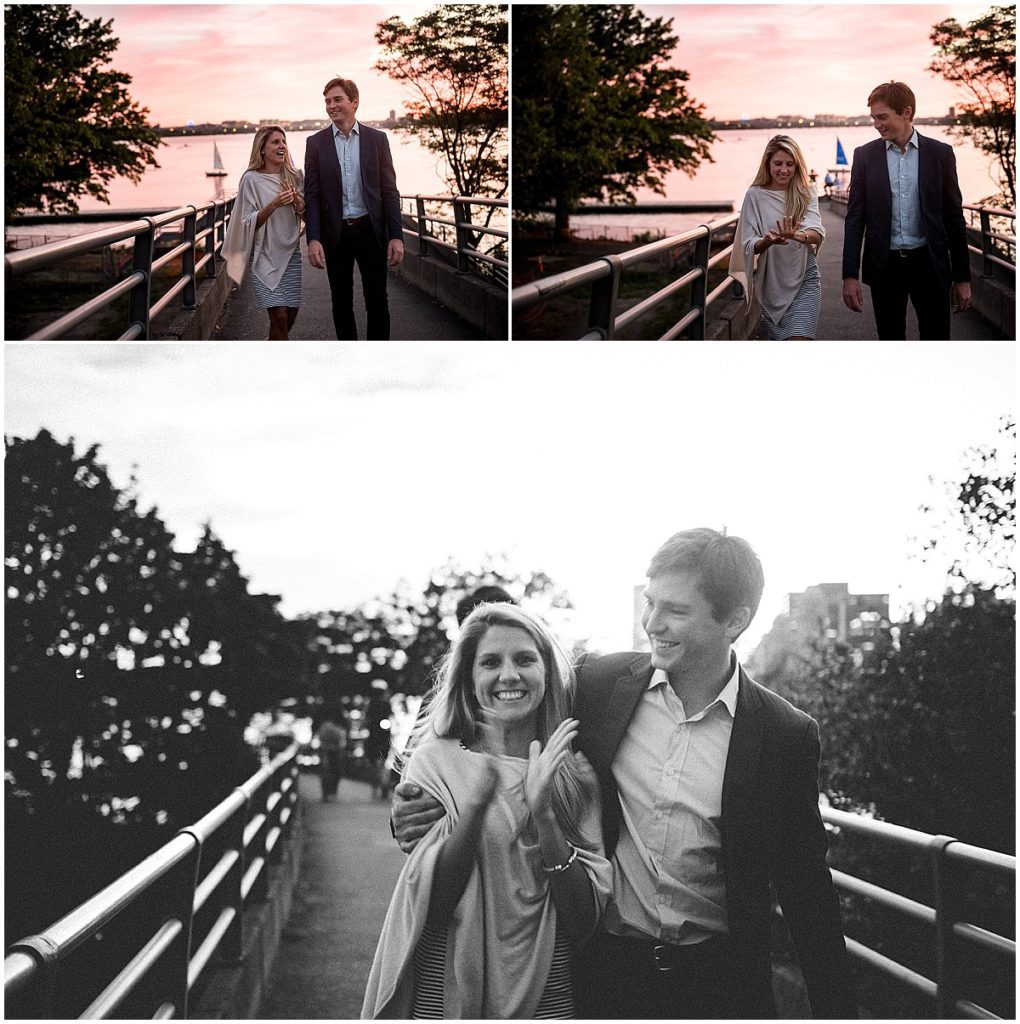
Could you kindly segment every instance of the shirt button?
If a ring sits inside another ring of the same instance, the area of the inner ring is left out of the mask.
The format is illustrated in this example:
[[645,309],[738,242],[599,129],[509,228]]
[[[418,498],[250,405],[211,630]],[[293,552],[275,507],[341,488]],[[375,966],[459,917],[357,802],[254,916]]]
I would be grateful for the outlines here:
[[661,819],[664,815],[664,811],[658,810],[660,811],[656,811],[655,816],[657,819]]

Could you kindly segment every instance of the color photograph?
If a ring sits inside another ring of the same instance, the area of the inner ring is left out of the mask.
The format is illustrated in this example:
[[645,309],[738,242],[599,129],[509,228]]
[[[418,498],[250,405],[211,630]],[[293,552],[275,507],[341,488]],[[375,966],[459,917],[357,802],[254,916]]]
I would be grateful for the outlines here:
[[507,8],[499,5],[102,5],[58,6],[19,4],[5,8],[5,250],[7,255],[5,338],[74,340],[505,339],[508,254]]
[[934,340],[1011,339],[1015,337],[1015,8],[1007,6],[698,4],[696,5],[523,5],[513,9],[513,338]]

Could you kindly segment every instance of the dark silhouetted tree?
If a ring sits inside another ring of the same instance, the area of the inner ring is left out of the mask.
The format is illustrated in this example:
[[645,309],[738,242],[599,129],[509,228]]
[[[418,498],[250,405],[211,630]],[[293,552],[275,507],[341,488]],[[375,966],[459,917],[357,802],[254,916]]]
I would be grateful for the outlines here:
[[109,181],[119,175],[137,182],[147,167],[158,166],[154,154],[161,140],[146,121],[147,110],[132,102],[126,89],[131,77],[108,67],[119,41],[110,33],[111,21],[89,20],[69,5],[17,4],[4,6],[5,87],[5,217],[29,209],[76,214],[79,197],[88,195],[107,202]]
[[960,106],[961,123],[950,128],[950,133],[973,142],[978,149],[995,158],[1000,191],[1012,210],[1016,207],[1016,122],[1015,99],[1016,8],[1012,5],[996,6],[963,26],[953,17],[934,25],[930,37],[937,53],[928,68],[959,88],[967,98]]
[[687,93],[688,72],[671,63],[679,39],[672,33],[672,20],[651,17],[629,4],[525,5],[515,8],[513,40],[513,138],[528,141],[513,169],[514,210],[532,214],[549,202],[554,205],[556,234],[567,234],[570,214],[582,198],[598,198],[633,203],[636,189],[644,186],[662,194],[665,174],[678,168],[692,175],[703,160],[710,160],[710,143],[715,139],[700,105]]

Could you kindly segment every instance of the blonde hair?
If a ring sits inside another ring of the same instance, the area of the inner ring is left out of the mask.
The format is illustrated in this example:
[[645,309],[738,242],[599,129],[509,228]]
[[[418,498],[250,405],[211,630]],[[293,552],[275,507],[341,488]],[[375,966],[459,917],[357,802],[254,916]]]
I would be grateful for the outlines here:
[[776,135],[768,142],[755,178],[752,183],[753,186],[768,187],[771,181],[770,161],[777,152],[783,151],[793,158],[795,166],[791,182],[786,191],[785,214],[793,218],[795,225],[799,225],[807,211],[814,191],[809,183],[807,165],[800,147],[791,137],[784,135]]
[[[478,706],[474,692],[473,669],[479,644],[491,627],[500,626],[520,629],[532,639],[541,656],[545,672],[545,693],[537,715],[536,737],[544,746],[559,724],[571,714],[575,687],[574,673],[561,649],[544,624],[515,605],[502,603],[480,603],[464,621],[461,631],[451,650],[438,667],[435,683],[423,703],[428,709],[419,720],[407,748],[411,749],[434,737],[458,739],[467,747],[477,739],[476,710]],[[601,837],[585,834],[580,826],[581,810],[599,801],[598,784],[593,772],[582,770],[573,757],[568,757],[554,777],[552,803],[556,818],[570,842],[589,850],[597,849]]]
[[[283,135],[286,143],[286,132],[278,125],[262,125],[257,130],[253,142],[249,163],[247,170],[262,171],[265,165],[263,150],[270,135],[275,132],[279,132]],[[282,174],[285,182],[297,190],[300,186],[300,179],[290,154],[288,145],[282,169]]]

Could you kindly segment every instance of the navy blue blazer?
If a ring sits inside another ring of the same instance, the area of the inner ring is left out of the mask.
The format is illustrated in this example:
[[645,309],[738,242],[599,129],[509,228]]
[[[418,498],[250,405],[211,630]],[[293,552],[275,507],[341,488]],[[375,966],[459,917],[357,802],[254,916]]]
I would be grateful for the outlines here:
[[[327,250],[339,244],[343,216],[341,172],[333,138],[333,124],[309,137],[306,143],[304,171],[305,177],[305,218],[308,241],[320,241]],[[398,190],[387,135],[383,132],[359,123],[361,181],[364,198],[375,234],[381,248],[385,251],[390,240],[403,238]]]
[[[880,138],[854,150],[842,256],[842,278],[859,278],[869,285],[887,271],[890,256],[892,204],[885,141]],[[954,281],[963,282],[971,280],[965,221],[953,147],[918,134],[918,187],[921,211],[921,225],[942,287],[947,291]],[[863,274],[860,268],[863,240]]]
[[[854,1018],[858,1015],[852,995],[840,907],[826,860],[828,838],[819,813],[817,779],[820,746],[818,729],[814,720],[740,670],[736,708],[723,781],[721,822],[721,866],[725,881],[730,939],[748,967],[747,984],[752,988],[762,1017],[775,1017],[776,1010],[771,984],[771,883],[775,889],[795,946],[815,1017]],[[578,689],[573,713],[580,723],[578,746],[591,761],[601,782],[606,855],[611,857],[619,836],[621,811],[611,764],[653,671],[648,654],[628,653],[597,657],[583,656],[577,666]]]

